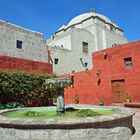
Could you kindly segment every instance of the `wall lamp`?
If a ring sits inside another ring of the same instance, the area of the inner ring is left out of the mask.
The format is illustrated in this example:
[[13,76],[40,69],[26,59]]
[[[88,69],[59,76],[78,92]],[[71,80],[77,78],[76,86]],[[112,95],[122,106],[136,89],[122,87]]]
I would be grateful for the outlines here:
[[101,78],[100,78],[102,71],[101,70],[97,70],[96,75],[98,77],[97,84],[100,85],[101,83]]
[[107,52],[105,52],[103,53],[104,59],[107,59],[107,54],[108,56]]
[[99,78],[100,78],[102,71],[101,70],[97,70],[96,72],[96,76]]
[[72,71],[70,75],[71,77],[72,84],[71,84],[74,89],[74,72],[76,71]]

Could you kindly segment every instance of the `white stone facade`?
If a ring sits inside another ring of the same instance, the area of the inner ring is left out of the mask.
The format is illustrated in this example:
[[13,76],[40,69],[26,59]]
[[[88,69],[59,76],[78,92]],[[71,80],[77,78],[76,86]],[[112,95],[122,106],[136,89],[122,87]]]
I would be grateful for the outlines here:
[[[66,47],[68,48],[61,47],[63,46],[50,47],[51,57],[52,61],[54,65],[53,64],[53,69],[56,74],[68,73],[73,70],[79,71],[84,70],[86,69],[85,64],[86,63],[88,63],[88,65],[92,65],[90,60],[92,59],[92,54],[93,50],[95,51],[94,45],[95,47],[95,42],[91,40],[94,39],[94,38],[90,32],[86,30],[78,29],[71,29],[73,30],[69,30],[69,31],[62,34],[64,39],[67,37],[69,38],[68,42],[66,42],[73,45]],[[82,43],[81,40],[85,41],[83,42],[88,42],[88,45],[91,47],[89,48],[88,49],[88,53],[83,53],[82,47]],[[55,64],[55,62],[54,62],[57,57],[58,59],[58,64]],[[56,42],[58,42],[57,39]],[[57,44],[52,44],[55,45]],[[62,38],[61,39],[62,41]]]
[[[68,73],[72,71],[81,71],[86,69],[90,69],[93,67],[92,62],[92,54],[93,52],[112,47],[112,46],[120,44],[127,43],[127,39],[124,37],[123,30],[119,28],[116,24],[109,19],[103,15],[99,14],[94,11],[88,13],[82,14],[72,19],[68,24],[69,25],[62,25],[62,27],[56,32],[54,36],[53,36],[47,40],[47,44],[50,49],[51,54],[51,58],[53,65],[53,69],[56,74],[63,74]],[[87,46],[88,52],[86,53],[83,52],[83,42],[87,43]],[[58,61],[57,64],[55,64],[55,59],[59,60]]]
[[[33,31],[20,27],[16,25],[14,25],[8,22],[0,20],[0,55],[13,57],[26,59],[29,60],[43,62],[47,63],[48,61],[48,50],[46,44],[46,42],[43,37],[43,34],[38,32]],[[22,48],[17,48],[17,41],[23,42],[22,43]]]

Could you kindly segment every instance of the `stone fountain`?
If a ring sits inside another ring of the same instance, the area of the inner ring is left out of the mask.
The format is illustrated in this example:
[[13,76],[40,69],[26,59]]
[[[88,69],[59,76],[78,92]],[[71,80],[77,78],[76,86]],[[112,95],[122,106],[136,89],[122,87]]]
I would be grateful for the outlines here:
[[59,114],[60,113],[64,113],[65,112],[65,108],[64,95],[64,90],[65,86],[63,85],[64,83],[68,85],[72,84],[72,79],[70,78],[51,78],[53,79],[48,79],[46,80],[46,84],[49,85],[50,88],[53,84],[58,84],[59,86],[59,88],[57,90],[57,113]]
[[[22,120],[18,118],[9,118],[4,116],[3,114],[7,112],[15,111],[19,111],[18,110],[1,110],[0,113],[0,140],[47,140],[45,139],[54,140],[108,140],[130,140],[131,137],[134,131],[132,123],[133,115],[136,113],[128,109],[124,108],[120,108],[120,112],[113,114],[105,116],[93,117],[73,118],[57,119],[39,119],[41,120],[27,119],[29,120],[24,119]],[[70,84],[73,81],[69,78],[67,79],[61,78],[52,78],[54,79],[50,79],[46,80],[46,85],[51,86],[56,83],[62,88],[58,88],[57,93],[57,112],[60,113],[64,113],[65,111],[64,94],[64,88],[63,84],[66,83]],[[70,107],[85,109],[93,109],[96,107],[92,105],[70,105]],[[22,110],[31,109],[33,108],[23,108],[24,109]],[[112,107],[105,107],[108,108],[114,108]],[[46,107],[43,108],[46,109]]]

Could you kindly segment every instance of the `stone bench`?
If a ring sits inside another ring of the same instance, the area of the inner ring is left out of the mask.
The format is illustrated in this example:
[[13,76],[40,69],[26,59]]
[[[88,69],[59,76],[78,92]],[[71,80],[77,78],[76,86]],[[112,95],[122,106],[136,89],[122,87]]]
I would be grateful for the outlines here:
[[133,107],[140,108],[140,102],[131,102],[129,103],[124,103],[124,106],[127,107]]

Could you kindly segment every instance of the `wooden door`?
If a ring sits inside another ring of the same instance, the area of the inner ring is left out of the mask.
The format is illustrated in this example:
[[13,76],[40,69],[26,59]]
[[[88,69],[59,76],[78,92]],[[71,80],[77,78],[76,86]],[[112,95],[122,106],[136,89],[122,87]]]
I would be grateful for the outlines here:
[[113,98],[113,102],[123,102],[124,101],[125,89],[125,80],[113,80],[115,81],[111,81],[112,87],[112,98],[113,96],[112,100]]

